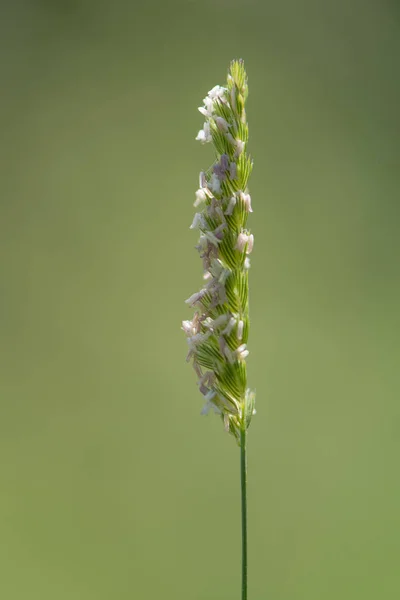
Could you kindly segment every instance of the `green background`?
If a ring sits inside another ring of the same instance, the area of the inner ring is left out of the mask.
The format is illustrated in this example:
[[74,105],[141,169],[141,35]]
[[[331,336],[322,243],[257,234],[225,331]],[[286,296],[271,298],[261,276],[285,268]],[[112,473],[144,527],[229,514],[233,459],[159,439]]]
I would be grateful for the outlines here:
[[0,277],[0,599],[8,600],[99,600],[120,599],[229,600],[240,597],[239,453],[216,417],[200,418],[202,402],[192,369],[185,363],[186,343],[179,322],[192,314],[183,301],[201,286],[201,264],[194,248],[197,234],[189,230],[199,171],[212,163],[212,150],[193,141],[203,122],[197,108],[210,87],[224,83],[229,60],[244,57],[249,75],[250,149],[256,162],[250,184],[254,212],[249,222],[256,239],[251,272],[250,386],[257,389],[257,412],[249,434],[249,596],[251,600],[393,600],[400,597],[399,221],[399,103],[400,9],[396,0],[297,1],[293,0],[132,2],[3,1],[1,5]]

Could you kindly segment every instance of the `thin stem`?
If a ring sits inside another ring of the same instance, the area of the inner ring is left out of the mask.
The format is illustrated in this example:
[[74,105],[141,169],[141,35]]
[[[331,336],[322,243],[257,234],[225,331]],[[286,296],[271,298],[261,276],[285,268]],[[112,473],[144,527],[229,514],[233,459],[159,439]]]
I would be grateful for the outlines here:
[[247,444],[246,435],[246,425],[242,425],[240,436],[240,440],[241,444],[240,449],[240,460],[241,482],[241,507],[242,529],[242,600],[247,600],[247,465],[246,442]]

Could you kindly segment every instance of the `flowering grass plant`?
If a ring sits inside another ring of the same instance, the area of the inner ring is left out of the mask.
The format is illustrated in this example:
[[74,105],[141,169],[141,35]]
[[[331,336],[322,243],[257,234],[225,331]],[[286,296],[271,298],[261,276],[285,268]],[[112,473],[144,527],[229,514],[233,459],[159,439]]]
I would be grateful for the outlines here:
[[194,311],[193,318],[182,323],[189,347],[187,360],[192,362],[197,378],[198,387],[204,398],[203,415],[212,410],[221,417],[226,431],[233,435],[240,447],[242,507],[242,600],[247,599],[247,513],[246,486],[247,472],[246,449],[246,433],[254,413],[255,395],[247,386],[246,359],[249,353],[247,345],[249,330],[248,280],[250,265],[249,255],[253,249],[254,239],[247,227],[248,214],[252,212],[251,201],[247,186],[253,163],[247,152],[248,130],[245,107],[248,92],[247,77],[242,60],[231,61],[226,87],[215,86],[204,99],[204,105],[198,109],[205,118],[205,122],[196,139],[204,144],[211,143],[215,149],[216,160],[209,169],[200,173],[199,188],[196,192],[194,205],[197,210],[190,228],[201,231],[197,247],[203,266],[203,286],[185,301]]

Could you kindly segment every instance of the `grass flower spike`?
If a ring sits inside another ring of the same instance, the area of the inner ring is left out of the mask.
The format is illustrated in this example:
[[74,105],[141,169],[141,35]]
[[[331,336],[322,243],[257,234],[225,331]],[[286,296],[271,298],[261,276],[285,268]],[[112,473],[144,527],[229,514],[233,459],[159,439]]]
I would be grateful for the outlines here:
[[247,228],[248,215],[252,212],[251,199],[247,187],[249,177],[252,170],[252,161],[247,153],[248,131],[245,106],[248,93],[247,78],[242,60],[231,61],[226,87],[216,86],[209,91],[199,112],[205,117],[205,122],[196,139],[202,143],[211,143],[215,151],[215,163],[206,171],[200,173],[199,188],[196,192],[194,205],[197,210],[190,227],[201,231],[197,248],[203,263],[203,287],[187,299],[186,303],[195,310],[192,320],[183,321],[182,328],[186,335],[189,348],[187,360],[192,362],[198,379],[197,383],[205,402],[202,413],[207,414],[210,409],[221,415],[226,430],[235,437],[240,447],[242,550],[242,600],[247,600],[247,432],[254,411],[255,394],[247,388],[246,360],[249,353],[247,346],[249,328],[248,285],[250,258],[254,243],[254,237]]
[[252,161],[247,153],[248,131],[245,108],[245,103],[248,93],[247,79],[243,60],[231,62],[226,87],[216,86],[210,90],[199,110],[206,120],[196,139],[202,143],[212,143],[217,158],[211,168],[200,174],[199,188],[196,192],[194,205],[197,210],[190,228],[201,231],[197,249],[203,262],[204,278],[203,287],[187,299],[186,303],[195,310],[192,320],[183,322],[182,328],[186,334],[189,348],[187,360],[192,361],[198,380],[198,387],[205,400],[203,415],[212,409],[222,417],[226,429],[241,445],[242,435],[249,426],[254,410],[255,395],[247,387],[246,359],[249,353],[247,346],[249,328],[248,279],[250,264],[249,255],[253,249],[254,237],[247,228],[247,219],[252,210],[250,196],[247,189],[248,180],[252,169]]

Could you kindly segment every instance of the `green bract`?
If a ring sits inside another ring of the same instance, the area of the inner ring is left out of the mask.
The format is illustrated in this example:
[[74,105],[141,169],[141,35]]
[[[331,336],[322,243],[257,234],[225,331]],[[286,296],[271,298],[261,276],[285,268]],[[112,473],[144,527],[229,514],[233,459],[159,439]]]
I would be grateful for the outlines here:
[[183,321],[182,328],[186,333],[189,346],[188,359],[192,361],[198,378],[198,386],[206,401],[203,414],[211,408],[222,416],[226,430],[233,434],[240,444],[240,432],[247,429],[254,413],[254,393],[247,388],[246,359],[249,353],[247,347],[249,324],[248,289],[249,255],[253,247],[254,237],[246,228],[248,214],[252,212],[251,201],[247,186],[253,163],[247,152],[248,132],[245,105],[248,93],[247,78],[242,59],[231,63],[226,87],[216,86],[209,92],[200,111],[205,117],[205,122],[196,139],[204,143],[212,143],[216,153],[215,162],[208,171],[200,173],[200,186],[196,193],[195,206],[202,209],[196,213],[191,227],[200,229],[200,238],[197,247],[203,262],[204,276],[204,287],[185,302],[196,309],[192,321]]

